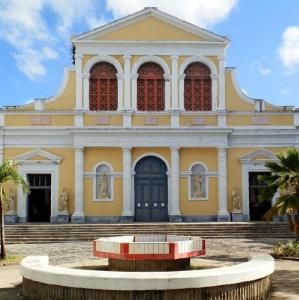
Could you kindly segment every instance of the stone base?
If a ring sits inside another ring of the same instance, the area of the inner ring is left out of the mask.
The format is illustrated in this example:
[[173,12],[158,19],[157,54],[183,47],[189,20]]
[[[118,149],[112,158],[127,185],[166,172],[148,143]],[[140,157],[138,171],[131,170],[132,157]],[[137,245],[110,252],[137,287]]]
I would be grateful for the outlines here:
[[51,222],[56,223],[69,223],[70,217],[68,214],[60,214],[58,215],[54,218],[52,219],[51,217]]
[[175,222],[173,223],[178,222],[182,222],[183,219],[181,215],[169,215],[169,222]]
[[230,222],[231,220],[230,215],[218,215],[217,217],[217,221],[220,222]]
[[84,216],[72,215],[71,220],[72,223],[83,223],[85,222],[85,218]]
[[120,218],[120,222],[127,223],[132,223],[134,221],[134,217],[132,216],[121,216]]
[[5,215],[4,218],[4,223],[7,224],[17,223],[18,219],[18,216],[14,214],[15,215]]
[[207,216],[201,215],[197,216],[182,216],[183,222],[213,222],[217,221],[217,217],[218,216],[214,215]]
[[235,222],[242,222],[243,220],[243,214],[241,213],[232,213],[232,221]]

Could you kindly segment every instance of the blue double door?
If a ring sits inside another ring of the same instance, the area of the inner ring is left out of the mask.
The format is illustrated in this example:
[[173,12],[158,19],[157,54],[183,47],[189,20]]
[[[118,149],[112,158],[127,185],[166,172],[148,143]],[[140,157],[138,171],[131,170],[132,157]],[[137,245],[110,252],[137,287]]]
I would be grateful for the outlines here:
[[134,182],[135,196],[135,222],[168,222],[168,191],[167,168],[164,162],[159,158],[152,156],[147,156],[138,162],[135,168],[135,178]]

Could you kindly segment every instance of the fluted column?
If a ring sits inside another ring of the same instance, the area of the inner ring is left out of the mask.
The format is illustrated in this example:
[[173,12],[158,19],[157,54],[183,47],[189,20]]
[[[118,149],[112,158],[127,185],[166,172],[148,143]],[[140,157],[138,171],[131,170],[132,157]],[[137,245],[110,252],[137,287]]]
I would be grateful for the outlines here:
[[71,221],[74,223],[80,223],[84,222],[84,148],[80,147],[75,149],[75,203],[74,212],[72,216]]
[[171,190],[170,197],[170,211],[169,220],[173,222],[180,221],[182,221],[182,219],[179,206],[179,191],[180,193],[179,184],[180,184],[179,179],[179,147],[171,147],[171,162],[170,183]]
[[227,207],[227,149],[223,147],[219,148],[218,149],[218,221],[229,221],[230,219],[230,215],[228,214]]
[[76,78],[76,109],[80,110],[80,108],[81,110],[83,105],[82,100],[82,61],[83,55],[77,54],[75,56],[75,60]]
[[218,106],[218,87],[217,89],[218,84],[218,80],[219,76],[216,74],[211,74],[212,88],[212,109],[213,111],[217,110]]
[[117,73],[117,79],[118,95],[118,110],[123,110],[123,87],[124,77],[123,73]]
[[122,215],[123,221],[133,221],[132,202],[132,170],[131,168],[132,164],[131,151],[131,147],[123,147],[123,210]]

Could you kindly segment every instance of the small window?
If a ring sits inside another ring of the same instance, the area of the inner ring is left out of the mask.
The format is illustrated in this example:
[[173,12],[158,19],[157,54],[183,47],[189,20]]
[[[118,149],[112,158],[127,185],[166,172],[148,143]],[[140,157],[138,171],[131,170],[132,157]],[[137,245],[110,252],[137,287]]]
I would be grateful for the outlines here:
[[94,197],[95,199],[100,201],[111,200],[112,183],[111,170],[109,166],[104,164],[100,164],[96,169],[95,183],[95,187],[94,191],[95,193]]
[[189,183],[189,198],[192,199],[206,199],[207,197],[207,186],[206,169],[203,165],[199,164],[195,164],[191,169],[191,171]]

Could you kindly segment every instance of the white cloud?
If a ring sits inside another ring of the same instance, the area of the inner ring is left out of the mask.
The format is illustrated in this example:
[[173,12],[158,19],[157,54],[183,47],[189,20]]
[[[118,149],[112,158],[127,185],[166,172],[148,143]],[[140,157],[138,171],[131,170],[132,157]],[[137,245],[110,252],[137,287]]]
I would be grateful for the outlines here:
[[278,53],[280,58],[288,74],[292,74],[296,72],[299,66],[299,26],[289,26],[291,27],[287,27],[283,33],[280,48],[279,46]]
[[285,95],[288,95],[289,93],[289,92],[288,88],[283,88],[285,89],[282,89],[281,93]]
[[[0,38],[6,41],[13,49],[12,54],[20,71],[22,72],[32,80],[37,79],[46,75],[47,71],[45,64],[48,60],[53,60],[58,59],[59,53],[53,49],[57,49],[57,43],[68,42],[69,40],[70,31],[75,23],[83,22],[85,24],[89,25],[90,21],[94,24],[100,24],[96,16],[97,10],[96,11],[97,0],[71,0],[0,0]],[[50,9],[53,14],[51,17],[51,27],[47,22],[46,14]]]
[[180,0],[126,0],[106,0],[107,9],[111,11],[114,17],[121,17],[135,12],[149,6],[157,7],[163,11],[200,26],[207,27],[221,21],[227,17],[234,7],[236,7],[238,0],[190,0],[186,1]]
[[264,76],[268,75],[272,73],[272,70],[269,68],[265,67],[261,64],[262,65],[259,65],[258,69],[261,75]]
[[270,75],[272,73],[272,69],[266,66],[265,65],[264,60],[266,59],[262,58],[264,59],[254,61],[254,62],[251,68],[253,72],[258,72],[260,75],[265,76]]

